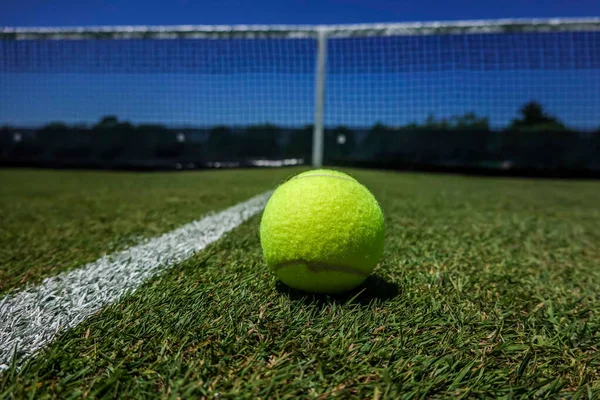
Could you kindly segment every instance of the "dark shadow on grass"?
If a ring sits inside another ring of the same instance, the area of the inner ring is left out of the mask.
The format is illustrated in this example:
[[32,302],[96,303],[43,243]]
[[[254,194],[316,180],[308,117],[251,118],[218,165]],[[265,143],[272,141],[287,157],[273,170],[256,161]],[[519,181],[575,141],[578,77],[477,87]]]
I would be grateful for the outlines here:
[[288,296],[290,299],[312,304],[328,304],[332,302],[343,303],[351,303],[368,304],[376,300],[385,301],[395,298],[399,293],[399,289],[397,284],[389,281],[377,275],[370,275],[360,286],[348,292],[334,295],[318,294],[306,292],[291,288],[280,281],[276,282],[276,289],[280,294]]

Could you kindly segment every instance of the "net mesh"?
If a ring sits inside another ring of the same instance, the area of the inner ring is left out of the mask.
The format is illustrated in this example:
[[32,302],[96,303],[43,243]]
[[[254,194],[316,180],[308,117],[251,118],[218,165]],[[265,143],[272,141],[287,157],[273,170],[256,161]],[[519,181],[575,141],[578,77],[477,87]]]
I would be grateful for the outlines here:
[[570,127],[581,130],[595,129],[600,126],[600,53],[600,32],[552,32],[548,33],[508,33],[340,38],[330,39],[328,45],[328,72],[326,108],[326,125],[349,125],[355,127],[366,127],[378,122],[392,126],[402,126],[413,123],[422,124],[428,119],[447,120],[470,113],[488,118],[492,128],[501,129],[508,126],[525,103],[535,101],[541,104],[548,113],[554,115]]
[[243,125],[269,123],[286,126],[310,123],[312,112],[315,53],[312,39],[115,39],[86,39],[82,40],[0,40],[0,124],[39,125],[53,121],[72,123],[92,123],[105,115],[114,115],[122,119],[137,123],[159,123],[171,126],[188,125],[192,126]]
[[[488,165],[502,165],[507,160],[525,166],[598,165],[594,153],[599,141],[588,134],[600,130],[600,20],[473,21],[468,22],[309,27],[262,26],[234,27],[156,27],[0,29],[0,158],[29,157],[50,159],[83,158],[107,162],[119,159],[136,160],[199,160],[297,157],[310,158],[315,105],[318,32],[325,32],[327,42],[324,113],[326,160],[358,159],[410,163]],[[141,151],[139,143],[148,145]]]

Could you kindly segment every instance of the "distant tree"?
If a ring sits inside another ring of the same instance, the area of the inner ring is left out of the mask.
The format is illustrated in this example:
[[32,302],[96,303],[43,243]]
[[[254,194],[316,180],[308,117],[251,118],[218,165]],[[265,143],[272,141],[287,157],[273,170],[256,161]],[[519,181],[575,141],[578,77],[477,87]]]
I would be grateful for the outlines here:
[[411,124],[405,127],[406,128],[412,127],[413,128],[418,128],[428,130],[456,130],[463,131],[468,130],[489,131],[489,118],[477,116],[474,112],[468,112],[463,115],[445,118],[436,119],[433,114],[428,115],[428,116],[422,125]]
[[119,122],[116,116],[105,116],[96,124],[91,128],[91,132],[93,147],[96,157],[103,161],[113,161],[126,158],[131,159],[139,159],[141,156],[141,150],[145,148],[144,139],[141,134],[130,122]]
[[115,127],[119,122],[117,117],[112,115],[108,115],[101,118],[101,120],[94,126],[97,127],[103,127],[107,128],[111,127]]
[[365,138],[362,143],[360,150],[360,157],[375,158],[379,157],[383,154],[393,154],[396,152],[399,135],[395,134],[399,132],[379,122],[370,128]]
[[467,130],[488,131],[490,130],[489,121],[489,117],[479,117],[473,112],[469,112],[461,116],[451,118],[450,125],[453,130],[465,131]]
[[156,144],[154,152],[155,157],[159,159],[171,159],[169,160],[179,159],[183,156],[185,148],[185,135],[165,128],[159,132],[158,131]]
[[476,115],[473,111],[463,115],[447,118],[437,118],[432,113],[421,123],[411,123],[398,128],[390,128],[379,123],[372,127],[366,139],[361,148],[366,148],[372,157],[397,163],[417,165],[438,164],[474,164],[487,155],[487,144],[490,134],[489,118]]
[[137,154],[140,159],[150,160],[155,158],[168,159],[178,158],[183,150],[181,144],[177,142],[176,134],[163,125],[159,124],[144,124],[137,127],[137,136],[141,139],[136,148],[140,150]]
[[293,130],[285,147],[285,153],[286,157],[304,158],[308,161],[310,158],[312,153],[313,137],[313,126],[308,124],[305,128]]
[[39,147],[39,151],[41,158],[48,162],[59,162],[63,160],[86,160],[91,157],[93,144],[89,130],[86,126],[80,124],[75,126],[70,126],[62,122],[53,122],[46,125],[37,131],[35,137],[35,146]]
[[279,141],[282,137],[282,130],[277,126],[269,124],[262,125],[250,126],[245,131],[243,141],[242,156],[252,158],[262,157],[269,158],[276,158],[280,157],[282,153]]
[[237,146],[236,139],[230,129],[224,126],[218,126],[210,129],[205,146],[206,155],[206,159],[211,161],[230,159],[237,155]]
[[393,133],[391,129],[381,123],[376,123],[369,131],[364,141],[363,145],[364,151],[372,156],[376,156],[381,153],[389,150],[391,144],[393,140]]
[[600,126],[597,131],[591,134],[589,141],[589,152],[586,158],[586,166],[597,171],[600,171],[600,157],[598,156],[600,153]]
[[43,156],[46,160],[55,159],[62,150],[68,146],[69,136],[69,128],[64,122],[51,122],[41,128],[36,135],[36,139],[42,150]]
[[568,130],[564,124],[555,117],[546,114],[541,104],[534,101],[532,101],[525,104],[520,110],[520,118],[514,119],[510,125],[508,130],[525,131],[566,131]]
[[346,126],[340,126],[332,130],[326,131],[325,136],[324,151],[326,158],[330,158],[334,159],[341,158],[346,158],[354,152],[356,146],[356,142],[354,132]]
[[473,112],[468,112],[463,115],[450,118],[450,125],[451,135],[445,135],[439,142],[438,151],[440,160],[447,163],[456,164],[466,164],[473,165],[483,161],[490,157],[490,151],[489,147],[494,145],[490,143],[492,136],[488,117],[481,117]]
[[429,130],[446,130],[450,128],[450,126],[449,121],[443,118],[437,120],[433,114],[429,114],[424,123],[422,127]]
[[560,121],[555,117],[547,114],[540,103],[532,101],[523,105],[519,112],[519,118],[514,119],[505,132],[501,132],[501,145],[499,149],[502,159],[511,160],[517,167],[540,168],[567,168],[576,164],[575,158],[580,148],[580,139],[578,134],[570,130]]
[[543,110],[542,105],[534,101],[531,101],[523,106],[520,112],[522,116],[521,121],[524,124],[532,125],[549,122],[554,122],[553,118],[546,116]]
[[191,142],[186,144],[182,156],[185,161],[190,162],[200,162],[204,161],[205,144],[197,142]]
[[9,157],[10,154],[15,146],[15,143],[13,139],[14,135],[12,128],[8,126],[0,126],[0,157],[5,158]]

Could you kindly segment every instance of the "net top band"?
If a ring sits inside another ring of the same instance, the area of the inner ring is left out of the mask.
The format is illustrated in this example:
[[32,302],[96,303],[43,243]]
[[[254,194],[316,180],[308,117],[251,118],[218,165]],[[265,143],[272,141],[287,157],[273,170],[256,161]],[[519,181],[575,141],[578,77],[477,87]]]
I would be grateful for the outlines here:
[[116,26],[94,27],[47,27],[31,28],[9,27],[0,28],[0,40],[43,40],[112,39],[209,39],[230,38],[249,39],[272,38],[316,38],[321,31],[329,38],[381,36],[440,35],[469,34],[567,32],[600,31],[600,18],[572,19],[558,19],[515,19],[438,22],[420,22],[381,24],[289,26],[283,25],[256,25],[216,26],[204,25],[159,26]]

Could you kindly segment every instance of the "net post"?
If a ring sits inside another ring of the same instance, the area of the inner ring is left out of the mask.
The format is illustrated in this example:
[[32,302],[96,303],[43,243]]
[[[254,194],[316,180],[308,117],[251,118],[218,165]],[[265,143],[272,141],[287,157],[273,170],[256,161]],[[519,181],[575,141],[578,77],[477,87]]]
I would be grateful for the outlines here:
[[315,89],[315,99],[314,122],[313,138],[312,159],[312,164],[314,168],[322,168],[323,160],[324,130],[323,126],[324,112],[325,78],[327,49],[327,30],[321,27],[317,32],[317,59],[316,66]]

